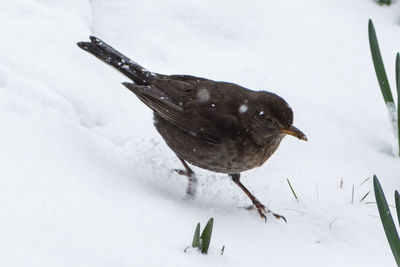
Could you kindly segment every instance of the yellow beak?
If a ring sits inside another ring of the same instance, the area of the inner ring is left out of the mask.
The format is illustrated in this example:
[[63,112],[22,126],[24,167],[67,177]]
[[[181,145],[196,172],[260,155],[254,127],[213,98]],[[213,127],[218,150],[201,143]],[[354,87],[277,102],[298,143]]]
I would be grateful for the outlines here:
[[296,137],[301,140],[308,141],[308,140],[305,134],[297,128],[293,126],[288,127],[290,128],[284,128],[280,129],[281,132]]

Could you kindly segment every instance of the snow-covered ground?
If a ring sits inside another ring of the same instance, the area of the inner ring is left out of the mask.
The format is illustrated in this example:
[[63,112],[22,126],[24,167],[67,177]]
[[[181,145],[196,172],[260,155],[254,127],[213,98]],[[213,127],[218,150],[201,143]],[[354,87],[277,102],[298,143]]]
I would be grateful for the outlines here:
[[[371,179],[360,185],[368,177],[377,174],[391,203],[393,191],[400,186],[400,164],[392,131],[374,72],[368,44],[367,21],[373,19],[391,84],[394,85],[394,61],[400,39],[399,2],[387,8],[365,0],[210,1],[160,0],[135,1],[129,0],[1,0],[0,8],[0,266],[309,266],[395,266],[375,207],[372,191],[361,204],[360,199],[373,188]],[[266,224],[256,213],[240,208],[250,204],[248,197],[225,176],[194,168],[200,181],[196,200],[183,200],[187,181],[172,170],[181,164],[153,128],[151,111],[119,83],[127,79],[77,47],[75,42],[88,39],[91,34],[101,38],[152,71],[169,74],[181,73],[234,82],[253,89],[273,91],[285,98],[294,110],[295,124],[307,134],[309,143],[286,137],[278,150],[264,166],[244,173],[242,181],[265,204],[288,219],[288,224],[270,217]],[[190,245],[196,223],[201,222],[203,227],[209,217],[215,217],[214,229],[209,256],[182,252]],[[300,201],[295,200],[287,183],[289,177]],[[224,244],[226,252],[221,257],[220,250]],[[353,184],[355,200],[351,204]]]

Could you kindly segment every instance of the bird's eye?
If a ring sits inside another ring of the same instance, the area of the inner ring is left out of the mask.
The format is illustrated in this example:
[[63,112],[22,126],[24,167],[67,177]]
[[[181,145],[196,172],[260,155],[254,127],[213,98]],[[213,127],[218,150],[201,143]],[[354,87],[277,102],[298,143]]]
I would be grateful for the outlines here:
[[268,124],[277,125],[278,124],[277,121],[269,117],[265,118],[265,119]]

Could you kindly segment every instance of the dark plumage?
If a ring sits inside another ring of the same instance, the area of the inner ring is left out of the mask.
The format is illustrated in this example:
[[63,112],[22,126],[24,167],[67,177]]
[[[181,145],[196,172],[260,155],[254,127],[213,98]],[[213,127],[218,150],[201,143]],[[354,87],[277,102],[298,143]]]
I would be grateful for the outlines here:
[[[292,125],[293,121],[293,113],[286,101],[274,93],[263,91],[253,91],[232,83],[212,81],[208,79],[185,75],[164,75],[150,72],[117,51],[96,37],[90,37],[91,42],[79,42],[78,46],[117,69],[131,79],[134,83],[122,83],[130,90],[144,103],[154,111],[154,123],[156,128],[168,145],[176,154],[186,168],[177,172],[189,177],[188,195],[194,195],[196,179],[193,172],[185,161],[197,166],[211,171],[229,174],[232,179],[249,196],[261,217],[266,218],[267,209],[240,183],[240,173],[261,165],[275,152],[284,136],[288,134],[307,140],[304,134]],[[285,218],[274,213],[277,218]]]

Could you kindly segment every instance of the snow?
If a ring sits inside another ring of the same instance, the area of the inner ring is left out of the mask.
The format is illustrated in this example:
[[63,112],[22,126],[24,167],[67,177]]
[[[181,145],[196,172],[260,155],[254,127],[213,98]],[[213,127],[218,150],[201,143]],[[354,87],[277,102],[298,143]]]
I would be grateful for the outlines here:
[[243,105],[239,106],[239,110],[238,108],[239,113],[244,113],[248,110],[248,106],[245,104],[241,104]]
[[[377,174],[391,204],[394,190],[399,188],[400,162],[392,129],[375,75],[368,45],[367,24],[369,18],[373,19],[390,83],[394,89],[394,62],[399,43],[398,2],[389,7],[377,5],[374,1],[353,0],[254,1],[249,5],[242,1],[212,0],[189,1],[67,0],[2,0],[0,4],[0,126],[0,266],[335,266],[396,266],[375,208],[372,191],[361,204],[360,200],[372,187],[372,178],[360,185],[368,177]],[[308,136],[308,143],[289,136],[285,138],[277,152],[261,167],[242,174],[242,181],[269,209],[286,216],[288,224],[269,216],[267,224],[255,213],[241,208],[250,204],[248,197],[225,176],[194,168],[199,180],[196,199],[184,200],[187,181],[172,170],[182,166],[152,126],[152,112],[121,84],[126,78],[76,46],[76,42],[88,39],[89,34],[97,36],[151,71],[168,74],[180,73],[237,83],[248,88],[272,91],[283,97],[294,110],[296,126]],[[183,251],[190,244],[197,221],[204,225],[210,217],[214,217],[214,227],[209,256]],[[295,200],[287,183],[288,177],[299,199]],[[224,255],[219,254],[225,244]]]
[[208,101],[210,97],[210,95],[207,89],[201,89],[199,90],[198,90],[196,95],[197,99],[199,102],[203,102],[203,103]]

